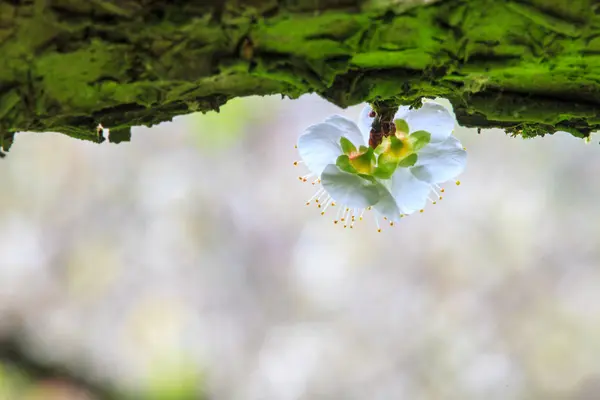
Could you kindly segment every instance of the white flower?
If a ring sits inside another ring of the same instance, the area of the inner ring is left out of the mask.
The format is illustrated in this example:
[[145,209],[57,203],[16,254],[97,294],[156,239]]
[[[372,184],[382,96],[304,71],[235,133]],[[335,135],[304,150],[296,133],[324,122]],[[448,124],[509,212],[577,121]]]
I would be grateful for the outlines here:
[[[466,165],[466,152],[459,140],[451,136],[455,123],[455,118],[445,107],[429,100],[420,108],[416,110],[411,110],[407,107],[400,107],[395,116],[395,121],[406,121],[409,135],[419,131],[425,131],[431,133],[431,138],[429,144],[418,151],[418,158],[415,165],[409,168],[412,174],[420,180],[433,184],[438,184],[454,179],[463,172]],[[368,116],[372,110],[370,106],[366,106],[361,114],[359,123],[363,137],[368,137],[373,118]]]
[[300,178],[303,182],[314,176],[313,185],[323,185],[307,203],[316,202],[324,214],[328,207],[340,205],[335,222],[341,221],[344,225],[352,228],[356,218],[361,219],[365,209],[371,209],[393,223],[403,216],[423,209],[429,199],[432,191],[441,199],[436,189],[440,189],[439,184],[455,178],[463,171],[466,163],[466,153],[458,140],[451,136],[455,123],[453,115],[445,108],[437,103],[427,102],[419,109],[411,110],[407,107],[401,107],[395,116],[395,132],[391,132],[376,149],[368,147],[370,134],[375,118],[370,106],[363,108],[358,125],[346,118],[337,115],[328,118],[322,123],[311,126],[300,136],[297,147],[301,157],[312,174]]

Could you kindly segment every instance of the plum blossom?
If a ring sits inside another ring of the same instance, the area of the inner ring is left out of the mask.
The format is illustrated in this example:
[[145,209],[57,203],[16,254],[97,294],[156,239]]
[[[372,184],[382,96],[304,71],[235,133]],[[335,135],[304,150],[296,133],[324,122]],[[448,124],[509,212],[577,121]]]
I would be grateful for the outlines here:
[[[419,108],[400,107],[393,117],[393,122],[383,122],[369,105],[363,108],[357,124],[347,118],[337,115],[331,116],[321,123],[308,127],[299,138],[297,146],[300,156],[310,173],[299,179],[305,182],[310,180],[315,186],[320,186],[314,196],[307,201],[307,205],[314,201],[324,214],[329,208],[339,205],[334,223],[342,222],[343,226],[352,228],[356,220],[361,220],[366,210],[375,210],[377,228],[380,232],[379,218],[383,217],[392,225],[402,217],[423,210],[429,200],[435,204],[441,197],[439,192],[443,192],[439,184],[455,179],[464,170],[466,163],[466,153],[459,140],[451,135],[456,122],[453,114],[440,104],[428,101]],[[374,141],[373,136],[380,136]]]

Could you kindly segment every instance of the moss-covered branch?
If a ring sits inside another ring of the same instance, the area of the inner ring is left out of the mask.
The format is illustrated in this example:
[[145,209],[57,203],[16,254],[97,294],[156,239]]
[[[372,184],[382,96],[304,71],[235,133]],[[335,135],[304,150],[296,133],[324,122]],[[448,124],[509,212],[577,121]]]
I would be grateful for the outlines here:
[[80,139],[98,140],[96,126],[100,123],[111,128],[111,141],[128,140],[130,126],[154,124],[188,112],[215,110],[231,98],[250,95],[282,94],[293,98],[313,91],[342,107],[373,100],[393,100],[403,104],[416,104],[421,97],[443,96],[453,102],[460,124],[484,128],[500,126],[516,134],[531,136],[564,129],[582,137],[600,128],[600,10],[593,0],[443,0],[435,2],[418,0],[196,0],[185,1],[121,0],[62,0],[28,1],[0,0],[0,143],[6,151],[16,131],[58,131]]

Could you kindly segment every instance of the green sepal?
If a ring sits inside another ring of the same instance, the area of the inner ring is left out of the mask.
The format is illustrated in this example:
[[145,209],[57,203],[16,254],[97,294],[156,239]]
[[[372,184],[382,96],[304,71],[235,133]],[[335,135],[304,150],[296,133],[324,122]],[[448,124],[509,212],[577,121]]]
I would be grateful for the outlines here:
[[394,173],[398,166],[398,162],[397,158],[386,153],[379,156],[378,160],[377,167],[372,175],[381,179],[389,179]]
[[387,151],[390,145],[390,138],[388,137],[383,137],[381,143],[376,147],[374,151],[375,155],[379,155]]
[[431,137],[431,133],[421,130],[413,133],[409,136],[409,140],[414,152],[417,152],[428,144],[430,143]]
[[404,158],[398,163],[398,167],[403,167],[405,168],[414,166],[418,159],[418,155],[415,153],[413,153],[408,156]]
[[403,119],[397,119],[394,121],[396,126],[396,131],[398,131],[403,132],[408,134],[409,132],[409,127],[407,122]]
[[375,164],[375,156],[373,148],[368,148],[366,152],[358,156],[351,159],[350,161],[351,165],[355,168],[355,170],[363,174],[369,174],[373,171]]
[[398,158],[401,156],[402,149],[405,147],[405,143],[399,139],[395,136],[390,136],[389,138],[390,144],[388,152]]
[[341,155],[337,158],[336,162],[336,166],[341,170],[352,174],[357,174],[358,172],[352,165],[350,161],[350,158],[346,155]]
[[376,183],[377,182],[375,178],[374,177],[370,175],[362,174],[359,173],[358,176],[372,183]]
[[340,137],[340,143],[342,150],[344,154],[348,155],[354,152],[357,150],[353,143],[348,139],[344,137]]

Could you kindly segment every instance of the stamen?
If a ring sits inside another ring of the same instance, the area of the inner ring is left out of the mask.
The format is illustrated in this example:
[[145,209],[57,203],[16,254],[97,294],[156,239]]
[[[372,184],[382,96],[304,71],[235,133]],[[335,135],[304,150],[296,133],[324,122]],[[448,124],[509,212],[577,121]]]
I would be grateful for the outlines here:
[[315,180],[311,182],[313,186],[317,184],[318,183],[320,183],[320,179],[316,178],[318,179],[315,179]]
[[381,229],[379,223],[378,218],[379,217],[375,216],[375,222],[377,229],[378,232],[381,232]]
[[458,186],[462,183],[458,180],[454,182],[456,183],[455,184]]
[[[347,208],[347,211],[345,216],[346,220],[346,223],[352,222],[352,217],[353,209],[351,209]],[[346,224],[345,225],[346,227]]]
[[[353,229],[353,227],[356,221],[354,213],[351,218],[351,221],[350,228]],[[352,210],[354,211],[357,209]]]
[[346,220],[347,218],[347,213],[348,215],[349,208],[345,208],[344,212],[343,212],[341,220],[342,222]]
[[326,192],[324,188],[320,188],[311,198],[306,201],[306,205],[310,205],[311,202],[316,198]]
[[305,162],[301,161],[294,161],[293,164],[295,166],[299,166],[297,165],[302,164]]
[[430,187],[435,194],[439,199],[440,195],[437,191],[436,188],[437,185],[432,184],[431,186],[430,184]]
[[359,217],[359,221],[362,221],[363,219],[363,215],[366,210],[367,209],[362,209],[362,211]]
[[[347,208],[346,208],[343,214],[343,218],[342,216],[341,221],[346,221],[348,217],[348,213],[349,209]],[[344,223],[344,228],[348,227],[347,226],[347,223]]]
[[320,202],[324,195],[325,196],[329,197],[329,194],[323,189],[325,188],[321,188],[323,191],[315,201],[318,205],[319,209],[321,207]]
[[299,178],[301,181],[306,182],[307,180],[313,176],[315,175],[311,173],[300,177]]
[[334,224],[337,224],[340,218],[340,215],[343,210],[343,209],[344,208],[340,207],[337,212],[336,217],[334,221]]
[[321,213],[321,215],[324,215],[328,207],[332,204],[332,200],[331,196],[328,196],[325,203],[323,210]]
[[420,209],[419,212],[422,213],[424,212],[424,209]]

